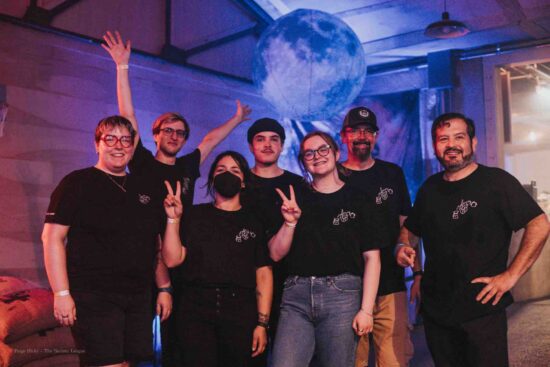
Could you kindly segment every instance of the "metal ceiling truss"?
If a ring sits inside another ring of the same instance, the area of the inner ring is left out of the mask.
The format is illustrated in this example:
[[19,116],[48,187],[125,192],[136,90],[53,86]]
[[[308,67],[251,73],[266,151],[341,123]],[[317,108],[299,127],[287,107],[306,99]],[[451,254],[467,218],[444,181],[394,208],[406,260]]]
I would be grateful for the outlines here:
[[37,23],[43,25],[50,25],[54,18],[59,15],[66,11],[66,10],[80,2],[82,0],[67,0],[59,4],[51,9],[47,9],[37,6],[37,0],[31,0],[29,6],[24,14],[23,19],[28,21]]

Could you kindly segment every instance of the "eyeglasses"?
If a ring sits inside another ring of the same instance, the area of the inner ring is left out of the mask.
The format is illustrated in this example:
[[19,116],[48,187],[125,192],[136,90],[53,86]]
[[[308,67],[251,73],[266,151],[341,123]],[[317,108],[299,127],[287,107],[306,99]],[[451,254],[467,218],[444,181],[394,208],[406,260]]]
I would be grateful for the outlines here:
[[159,130],[162,131],[164,135],[168,136],[172,136],[174,132],[175,132],[178,138],[185,138],[186,134],[186,131],[182,129],[174,129],[169,127],[165,127],[167,128],[163,128]]
[[115,146],[119,141],[121,145],[121,146],[125,148],[130,148],[133,144],[133,138],[130,136],[123,136],[119,137],[112,135],[106,135],[100,138],[103,142],[104,142],[106,146],[111,147]]
[[377,132],[369,128],[347,128],[346,130],[345,128],[345,133],[348,134],[355,136],[365,135],[366,136],[376,136]]
[[304,160],[309,161],[313,160],[317,152],[319,156],[324,157],[328,155],[331,149],[330,145],[327,144],[322,146],[315,150],[308,150],[304,151],[302,155]]

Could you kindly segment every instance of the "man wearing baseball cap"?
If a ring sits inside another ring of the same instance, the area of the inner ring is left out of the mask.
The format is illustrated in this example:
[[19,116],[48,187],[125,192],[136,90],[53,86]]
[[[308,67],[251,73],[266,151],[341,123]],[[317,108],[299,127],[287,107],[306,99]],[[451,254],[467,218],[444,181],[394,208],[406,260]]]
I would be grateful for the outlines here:
[[[393,246],[399,234],[400,228],[411,208],[410,196],[402,169],[397,165],[373,157],[372,153],[378,137],[379,129],[375,113],[366,107],[357,107],[350,110],[345,117],[341,131],[341,139],[347,149],[347,160],[341,163],[339,173],[343,181],[364,191],[384,213],[391,235],[384,247],[380,249],[381,261],[381,271],[379,287],[376,302],[372,312],[374,321],[373,338],[377,366],[407,366],[413,354],[413,349],[408,328],[407,300],[403,269],[396,264],[393,254]],[[356,356],[356,367],[368,366],[369,340],[367,335],[360,338]],[[421,273],[415,273],[413,289],[417,291]],[[421,269],[419,262],[414,269]]]
[[[303,184],[303,178],[278,166],[279,157],[282,152],[286,135],[283,126],[276,120],[269,118],[261,118],[253,123],[248,130],[247,135],[250,150],[254,157],[254,165],[251,169],[249,183],[241,196],[241,200],[244,206],[252,207],[267,228],[279,229],[283,222],[281,211],[282,200],[274,189],[278,188],[283,191],[285,195],[289,195],[289,185],[293,186],[295,193],[299,195],[300,188]],[[286,276],[284,260],[273,265],[273,298],[269,332],[270,340],[273,341],[279,316],[279,307],[281,300],[283,285]],[[257,357],[254,366],[265,366],[267,353]]]

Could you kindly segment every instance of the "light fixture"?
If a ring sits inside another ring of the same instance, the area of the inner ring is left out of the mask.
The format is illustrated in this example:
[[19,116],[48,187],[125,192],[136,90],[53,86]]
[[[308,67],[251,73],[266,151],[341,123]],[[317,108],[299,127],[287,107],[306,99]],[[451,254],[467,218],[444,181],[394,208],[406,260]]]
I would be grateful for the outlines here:
[[432,23],[425,28],[424,34],[429,37],[443,39],[454,38],[461,37],[469,33],[470,31],[464,23],[450,19],[450,16],[446,8],[446,0],[444,0],[444,11],[442,14],[442,20]]

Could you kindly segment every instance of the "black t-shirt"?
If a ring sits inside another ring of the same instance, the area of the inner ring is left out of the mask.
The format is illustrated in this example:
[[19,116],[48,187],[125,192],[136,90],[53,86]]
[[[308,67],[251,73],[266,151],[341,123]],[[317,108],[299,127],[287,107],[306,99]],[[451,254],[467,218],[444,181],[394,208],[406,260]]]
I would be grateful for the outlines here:
[[314,190],[304,191],[302,200],[298,203],[302,210],[302,214],[296,227],[290,251],[286,257],[289,275],[308,276],[327,276],[348,273],[358,275],[362,275],[364,269],[363,252],[382,247],[387,241],[387,231],[377,207],[367,198],[365,194],[349,185],[344,185],[340,190],[329,194],[320,193]]
[[277,188],[283,191],[286,196],[290,198],[290,192],[289,185],[293,186],[296,197],[300,197],[302,191],[304,190],[305,184],[303,177],[288,171],[284,170],[283,174],[279,176],[271,178],[265,178],[258,176],[251,172],[249,182],[247,186],[243,191],[241,195],[241,201],[244,206],[249,208],[256,213],[267,229],[279,227],[283,222],[281,211],[282,200],[275,189]]
[[[283,219],[281,211],[282,200],[274,188],[282,190],[287,197],[290,197],[290,192],[289,185],[292,185],[297,198],[299,198],[306,185],[304,179],[300,176],[288,171],[284,170],[283,174],[276,177],[268,178],[264,178],[250,172],[250,179],[247,186],[241,195],[241,201],[244,206],[250,208],[262,223],[267,232],[265,237],[269,240],[273,234],[270,230],[278,230],[283,223]],[[272,320],[278,317],[278,307],[281,301],[284,280],[288,274],[285,259],[273,264],[273,297]]]
[[[152,284],[156,254],[156,238],[163,230],[165,215],[162,209],[162,203],[152,195],[152,189],[147,183],[128,174],[125,178],[110,175],[94,167],[71,172],[60,183],[52,194],[45,222],[70,226],[66,244],[68,276],[71,290],[100,291],[122,293],[135,293],[149,290]],[[125,193],[115,182],[124,187]]]
[[129,163],[129,169],[132,174],[152,184],[155,189],[155,195],[163,199],[167,196],[167,190],[163,181],[168,180],[175,191],[176,185],[176,181],[180,181],[182,186],[182,202],[185,208],[190,208],[193,203],[193,199],[195,183],[200,174],[200,162],[201,154],[199,149],[195,149],[192,153],[177,158],[174,165],[170,165],[157,161],[151,152],[145,148],[140,140],[136,148],[132,159]]
[[183,243],[187,250],[187,257],[180,268],[184,283],[188,285],[210,287],[240,287],[254,289],[256,285],[256,269],[263,266],[270,265],[270,261],[263,226],[252,213],[245,209],[234,211],[225,211],[217,208],[212,204],[202,204],[194,206],[192,215],[187,217],[184,223],[184,234]]
[[475,277],[494,276],[506,270],[509,246],[512,232],[521,229],[532,219],[541,214],[542,210],[515,178],[503,170],[480,165],[474,172],[462,180],[451,182],[443,180],[443,172],[430,177],[420,188],[412,212],[404,224],[406,228],[423,239],[424,249],[426,254],[425,271],[422,281],[422,311],[429,317],[443,324],[451,324],[475,318],[502,310],[513,302],[512,295],[508,291],[496,306],[492,306],[490,301],[484,305],[474,299],[486,284],[481,283],[470,284]]
[[375,205],[384,207],[384,211],[387,215],[386,221],[389,234],[389,242],[380,250],[381,262],[381,272],[378,292],[380,296],[406,290],[404,279],[404,269],[397,264],[393,253],[393,249],[400,232],[400,216],[408,216],[411,209],[411,202],[409,193],[402,169],[396,164],[377,159],[372,167],[366,170],[358,171],[339,166],[339,176],[345,182],[365,192],[371,199]]

